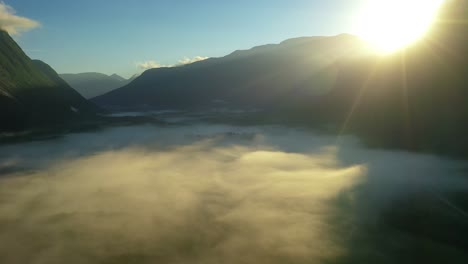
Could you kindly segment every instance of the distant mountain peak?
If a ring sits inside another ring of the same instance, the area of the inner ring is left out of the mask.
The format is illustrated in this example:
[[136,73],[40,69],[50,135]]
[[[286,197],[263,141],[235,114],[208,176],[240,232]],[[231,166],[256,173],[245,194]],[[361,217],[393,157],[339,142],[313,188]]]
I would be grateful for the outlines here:
[[121,81],[125,81],[128,80],[119,75],[114,73],[115,74],[113,74],[109,76],[117,80]]
[[85,72],[87,73],[67,74],[61,74],[60,77],[64,79],[68,84],[86,98],[92,98],[103,94],[126,85],[133,79],[128,80],[116,74],[109,75],[101,73],[93,72]]

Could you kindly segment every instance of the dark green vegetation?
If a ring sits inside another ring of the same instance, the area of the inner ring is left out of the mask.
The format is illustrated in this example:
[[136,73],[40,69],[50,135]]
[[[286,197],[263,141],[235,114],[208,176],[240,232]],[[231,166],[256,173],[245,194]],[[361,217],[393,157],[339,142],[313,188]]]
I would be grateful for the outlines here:
[[468,156],[468,96],[467,27],[463,22],[468,18],[466,0],[447,1],[440,12],[439,19],[425,39],[391,56],[379,56],[364,52],[365,46],[356,37],[345,35],[334,37],[301,38],[286,41],[278,45],[268,45],[245,51],[237,51],[223,58],[211,59],[182,67],[154,69],[148,71],[128,85],[95,99],[96,103],[108,107],[122,107],[168,109],[227,108],[251,108],[264,110],[264,114],[254,116],[258,120],[265,120],[333,127],[335,133],[356,133],[375,146],[401,148],[417,151],[429,151],[459,156]]
[[5,31],[0,30],[0,130],[14,130],[23,129],[35,126],[41,126],[49,124],[59,124],[75,120],[94,115],[99,110],[96,106],[87,101],[61,79],[53,69],[42,61],[34,61],[29,58]]
[[133,77],[128,80],[118,75],[114,74],[109,76],[101,73],[89,72],[90,73],[68,74],[60,74],[60,77],[66,81],[69,85],[77,91],[84,97],[88,99],[104,94],[113,90],[124,86],[130,82],[135,78]]

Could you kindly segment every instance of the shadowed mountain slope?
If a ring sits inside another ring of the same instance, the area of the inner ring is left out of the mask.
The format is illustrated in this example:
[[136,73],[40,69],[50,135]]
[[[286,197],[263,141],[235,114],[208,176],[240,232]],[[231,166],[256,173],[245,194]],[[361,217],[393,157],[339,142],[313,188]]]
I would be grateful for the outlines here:
[[342,131],[357,132],[370,142],[380,146],[403,147],[414,150],[428,150],[464,156],[468,155],[468,89],[468,49],[466,45],[468,39],[467,16],[467,0],[453,0],[446,3],[441,10],[438,19],[427,36],[413,45],[391,56],[366,60],[361,60],[345,64],[336,86],[320,103],[321,111],[330,118],[329,114],[334,113],[335,122],[341,125]]
[[55,71],[48,65],[40,61],[32,61],[5,31],[0,30],[0,130],[19,129],[23,129],[32,126],[39,126],[47,124],[55,124],[87,116],[92,115],[98,111],[97,107],[86,100],[61,79]]
[[145,72],[133,82],[126,86],[94,99],[99,105],[112,106],[140,107],[144,105],[155,108],[164,109],[187,109],[212,107],[221,103],[225,106],[242,107],[266,108],[275,107],[279,104],[295,104],[296,100],[325,93],[335,80],[337,72],[336,63],[338,59],[349,58],[362,54],[364,46],[360,39],[350,35],[340,35],[335,37],[316,37],[292,39],[276,45],[266,45],[243,51],[237,51],[223,58],[215,58],[179,67],[151,69]]
[[265,45],[245,51],[237,51],[223,58],[212,59],[180,67],[149,70],[127,86],[96,98],[94,102],[109,107],[120,107],[174,109],[210,108],[216,106],[237,108],[248,107],[266,110],[261,119],[314,125],[325,125],[336,129],[336,133],[355,133],[374,146],[402,148],[418,151],[430,151],[468,157],[468,51],[467,0],[450,0],[441,9],[437,20],[427,35],[416,43],[391,55],[380,56],[366,52],[366,46],[358,38],[348,35],[291,39],[277,45]]

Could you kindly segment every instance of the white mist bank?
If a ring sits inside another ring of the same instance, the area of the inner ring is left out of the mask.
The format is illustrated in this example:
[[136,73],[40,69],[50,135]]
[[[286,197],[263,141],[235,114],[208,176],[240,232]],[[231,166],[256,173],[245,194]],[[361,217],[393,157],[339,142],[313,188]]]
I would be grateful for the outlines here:
[[[49,141],[35,142],[0,147],[0,171],[4,172],[0,180],[0,263],[314,263],[337,258],[346,254],[347,248],[346,242],[353,234],[353,226],[357,221],[355,212],[365,212],[370,222],[381,206],[406,193],[428,188],[441,192],[448,190],[467,190],[467,182],[457,174],[466,164],[429,156],[371,150],[366,150],[349,138],[337,145],[334,138],[313,135],[307,132],[275,127],[239,127],[200,125],[187,127],[158,127],[148,126],[117,128],[94,133],[76,134]],[[357,188],[364,184],[368,185],[366,196],[370,200],[364,205],[357,197]]]

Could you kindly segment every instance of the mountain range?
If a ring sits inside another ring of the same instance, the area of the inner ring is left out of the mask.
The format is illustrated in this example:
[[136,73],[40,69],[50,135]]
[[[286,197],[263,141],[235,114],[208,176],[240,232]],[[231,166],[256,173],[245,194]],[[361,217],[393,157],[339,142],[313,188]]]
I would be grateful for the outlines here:
[[[91,99],[95,103],[108,109],[149,109],[195,110],[216,108],[241,109],[251,108],[263,110],[251,116],[254,122],[261,120],[272,120],[276,122],[293,122],[305,125],[326,127],[339,134],[353,133],[374,146],[402,148],[418,151],[427,151],[468,157],[468,68],[468,29],[464,23],[468,18],[468,3],[463,0],[453,0],[445,3],[435,24],[425,38],[391,55],[383,56],[370,52],[366,43],[354,36],[345,34],[332,37],[308,37],[291,39],[278,44],[265,45],[247,50],[236,51],[222,58],[213,58],[183,66],[151,69],[122,87]],[[62,123],[93,115],[101,110],[74,90],[49,66],[43,62],[31,60],[5,31],[0,31],[0,129],[23,129],[31,126]],[[90,83],[82,89],[90,89],[94,92],[111,89],[103,83],[125,84],[126,80],[118,76],[104,76],[100,74],[63,75],[70,83]],[[99,83],[98,79],[103,84],[92,87],[90,82]]]
[[357,134],[370,143],[383,147],[403,147],[410,150],[434,152],[468,157],[468,85],[468,29],[464,23],[468,17],[468,5],[466,0],[454,0],[445,2],[434,25],[425,37],[416,43],[390,56],[360,59],[342,64],[341,73],[331,92],[321,98],[318,104],[304,108],[317,113],[328,121],[339,125],[340,132],[351,132]]
[[391,55],[384,56],[370,53],[368,47],[359,38],[348,35],[291,39],[276,45],[267,45],[244,51],[237,51],[225,57],[214,58],[180,67],[151,69],[145,72],[130,84],[93,99],[99,105],[112,109],[132,108],[181,109],[209,109],[214,107],[262,109],[264,114],[257,120],[271,120],[332,127],[335,133],[354,133],[375,146],[402,148],[418,151],[432,151],[448,154],[468,156],[468,77],[467,43],[468,29],[464,23],[468,17],[467,0],[447,1],[441,9],[438,18],[429,33],[424,38],[410,46]]
[[116,89],[124,86],[132,81],[137,76],[133,76],[131,79],[126,79],[116,74],[108,75],[100,73],[92,72],[87,73],[69,74],[60,74],[59,76],[69,84],[73,88],[77,91],[84,97],[88,99],[101,95]]
[[221,58],[213,58],[187,65],[176,67],[151,69],[147,71],[128,85],[93,99],[94,102],[107,107],[133,107],[137,108],[143,106],[160,109],[179,109],[208,108],[220,105],[234,107],[277,108],[278,104],[294,104],[303,98],[313,97],[327,92],[337,77],[338,69],[337,61],[362,56],[367,53],[366,45],[358,38],[354,36],[344,34],[334,37],[307,37],[288,40],[276,45],[266,45],[243,51],[236,51],[229,55]]
[[24,129],[33,126],[41,126],[47,124],[58,124],[93,115],[100,109],[85,99],[60,78],[58,74],[48,65],[41,61],[30,59],[15,42],[6,31],[0,30],[0,130]]

